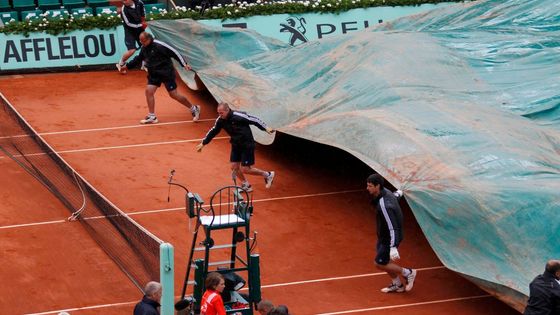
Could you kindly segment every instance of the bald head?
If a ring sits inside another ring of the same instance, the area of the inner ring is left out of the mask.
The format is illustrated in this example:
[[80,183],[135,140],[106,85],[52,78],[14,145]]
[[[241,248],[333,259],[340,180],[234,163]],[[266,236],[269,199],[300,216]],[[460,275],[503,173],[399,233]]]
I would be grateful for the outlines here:
[[141,32],[139,36],[139,40],[142,46],[144,47],[149,46],[153,41],[153,35],[147,32]]
[[554,275],[558,279],[560,279],[560,260],[549,260],[546,265],[545,270],[550,273]]
[[217,108],[217,112],[220,118],[225,119],[226,119],[230,111],[230,108],[228,103],[222,102],[218,104]]

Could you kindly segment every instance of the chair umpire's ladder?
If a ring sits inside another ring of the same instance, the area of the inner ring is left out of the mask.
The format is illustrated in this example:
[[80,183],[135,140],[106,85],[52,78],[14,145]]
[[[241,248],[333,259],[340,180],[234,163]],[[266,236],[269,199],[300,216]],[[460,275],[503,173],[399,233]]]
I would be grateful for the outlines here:
[[[192,310],[197,315],[199,311],[202,295],[205,290],[204,283],[206,276],[209,272],[215,271],[225,275],[236,272],[246,272],[248,279],[248,294],[242,295],[236,292],[237,288],[230,292],[231,299],[223,298],[227,314],[242,314],[252,315],[257,303],[261,300],[259,254],[250,254],[256,242],[256,231],[253,238],[249,238],[250,230],[250,219],[253,209],[252,202],[249,198],[249,194],[238,186],[225,186],[214,193],[211,198],[209,208],[203,207],[203,201],[198,194],[191,193],[182,185],[172,183],[170,178],[169,184],[180,186],[187,191],[186,200],[188,218],[196,218],[196,225],[193,235],[192,244],[189,256],[186,274],[181,294],[180,303],[185,300],[185,296],[187,292],[187,286],[193,285],[192,301],[193,305]],[[226,232],[231,230],[231,244],[216,245],[212,237],[212,233]],[[212,251],[223,251],[230,250],[228,261],[213,261],[210,256]],[[201,226],[204,232],[204,238],[200,241],[198,236]],[[195,252],[203,252],[203,258],[195,258]],[[226,289],[229,284],[226,279]]]

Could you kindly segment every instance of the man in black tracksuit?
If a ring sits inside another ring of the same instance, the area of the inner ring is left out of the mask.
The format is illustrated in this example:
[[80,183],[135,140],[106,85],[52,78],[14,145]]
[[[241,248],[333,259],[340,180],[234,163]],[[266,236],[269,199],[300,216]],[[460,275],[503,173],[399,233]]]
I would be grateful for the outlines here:
[[125,71],[129,68],[134,68],[140,66],[143,61],[148,70],[148,81],[146,89],[146,96],[149,112],[145,118],[139,122],[145,124],[153,124],[158,122],[155,112],[155,92],[163,82],[170,96],[177,101],[191,110],[193,121],[198,121],[200,112],[200,106],[191,104],[186,97],[177,92],[177,87],[175,71],[172,60],[172,58],[178,61],[187,71],[191,69],[179,52],[169,44],[154,39],[152,35],[146,32],[140,33],[140,40],[142,47],[140,52],[132,61],[121,67],[121,71]]
[[140,47],[139,35],[147,28],[147,24],[145,20],[145,10],[143,2],[140,0],[123,0],[123,6],[119,10],[123,24],[125,39],[125,43],[127,50],[116,65],[117,69],[122,73],[126,73],[125,71],[121,71],[122,66],[124,66],[127,60],[135,53],[136,49]]
[[265,171],[252,167],[255,162],[254,152],[255,146],[255,141],[249,126],[253,125],[264,131],[271,133],[275,132],[271,128],[267,127],[265,123],[258,118],[241,111],[231,110],[228,104],[223,102],[218,105],[217,110],[219,116],[216,121],[214,126],[210,129],[205,137],[197,147],[198,153],[206,145],[223,129],[230,135],[231,150],[230,159],[233,179],[238,178],[242,181],[242,188],[249,192],[252,191],[252,187],[246,179],[244,174],[258,175],[264,177],[265,181],[265,187],[270,189],[276,172],[271,171]]
[[[385,293],[391,293],[395,292],[399,293],[412,290],[417,271],[413,269],[401,267],[393,262],[399,259],[398,247],[403,238],[403,216],[397,198],[402,196],[402,192],[399,190],[393,194],[388,189],[384,188],[384,179],[378,174],[372,174],[367,179],[367,191],[374,197],[372,204],[376,210],[377,234],[377,251],[375,263],[378,268],[388,273],[392,280],[391,284],[387,287],[380,290]],[[401,281],[400,276],[404,278],[404,286]]]
[[547,262],[544,273],[542,275],[538,275],[530,284],[530,293],[528,303],[524,312],[524,315],[560,315],[560,260],[551,260]]

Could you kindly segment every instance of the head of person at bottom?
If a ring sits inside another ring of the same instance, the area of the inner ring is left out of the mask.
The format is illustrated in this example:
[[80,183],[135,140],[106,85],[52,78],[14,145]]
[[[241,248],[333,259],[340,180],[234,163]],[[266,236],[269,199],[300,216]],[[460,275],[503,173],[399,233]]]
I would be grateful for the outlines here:
[[211,290],[216,291],[222,293],[225,287],[225,281],[224,276],[217,272],[212,272],[207,275],[205,282],[205,286],[206,290]]
[[545,267],[545,271],[551,274],[552,274],[555,279],[560,280],[560,260],[549,260],[546,265]]
[[286,305],[278,305],[278,306],[272,309],[268,314],[269,315],[289,315],[289,313],[288,309]]
[[384,187],[384,180],[382,176],[378,174],[371,174],[367,179],[367,191],[374,197],[378,197],[381,193]]
[[260,314],[261,315],[268,315],[270,311],[274,308],[274,306],[272,302],[268,300],[261,300],[257,305],[257,310]]
[[224,102],[220,102],[217,107],[217,111],[219,118],[223,119],[227,119],[228,116],[230,112],[230,108],[228,103]]
[[146,284],[146,285],[144,289],[144,293],[146,297],[150,299],[159,303],[161,301],[162,293],[162,286],[159,282],[151,281]]

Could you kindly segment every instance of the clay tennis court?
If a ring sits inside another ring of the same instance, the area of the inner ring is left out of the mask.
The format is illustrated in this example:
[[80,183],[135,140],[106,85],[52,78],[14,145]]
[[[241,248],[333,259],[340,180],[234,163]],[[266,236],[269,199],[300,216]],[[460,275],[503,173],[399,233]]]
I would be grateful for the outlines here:
[[[256,167],[277,171],[277,177],[271,190],[265,189],[261,178],[252,178],[255,212],[251,227],[259,232],[258,251],[261,256],[262,295],[276,304],[287,304],[293,314],[518,314],[514,310],[443,266],[432,250],[408,207],[402,203],[405,219],[404,241],[401,247],[401,265],[419,269],[414,289],[406,294],[383,294],[379,290],[390,282],[389,278],[374,267],[375,217],[368,204],[365,181],[371,170],[358,160],[340,150],[280,134],[272,146],[257,146]],[[167,202],[169,170],[176,169],[176,180],[207,200],[217,188],[231,184],[228,136],[223,132],[199,154],[194,149],[216,118],[216,103],[208,93],[191,91],[181,85],[179,90],[202,107],[201,122],[192,123],[190,112],[167,96],[164,87],[156,93],[156,111],[161,124],[144,126],[137,123],[146,113],[144,94],[145,72],[133,71],[124,77],[113,71],[4,77],[0,79],[0,90],[25,118],[68,163],[110,200],[148,230],[175,247],[175,295],[179,294],[183,283],[191,240],[182,191],[171,189],[171,201]],[[64,310],[72,314],[130,314],[141,293],[100,248],[79,223],[65,221],[70,213],[46,188],[3,154],[0,159],[2,196],[0,215],[0,250],[2,254],[0,300],[1,314],[55,314]]]

